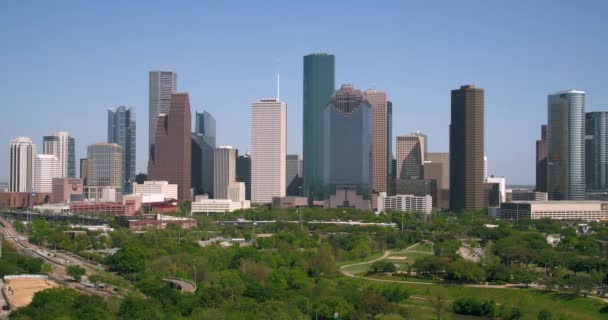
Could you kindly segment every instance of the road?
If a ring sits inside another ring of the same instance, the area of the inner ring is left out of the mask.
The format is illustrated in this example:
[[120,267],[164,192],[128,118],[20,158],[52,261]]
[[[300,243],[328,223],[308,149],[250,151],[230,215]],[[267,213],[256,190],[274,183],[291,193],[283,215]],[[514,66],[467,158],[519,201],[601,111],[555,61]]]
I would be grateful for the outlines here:
[[71,265],[75,265],[83,267],[89,275],[96,273],[99,269],[87,261],[79,257],[56,252],[52,252],[31,243],[26,240],[20,240],[21,236],[16,231],[10,222],[5,219],[0,217],[0,231],[6,239],[14,244],[15,249],[31,256],[41,258],[48,262],[53,268],[52,272],[49,274],[49,278],[63,285],[85,293],[91,293],[103,296],[111,296],[116,295],[110,291],[99,290],[88,287],[81,283],[65,280],[66,274],[66,268]]
[[163,281],[171,283],[177,286],[181,289],[182,292],[193,293],[195,292],[197,288],[195,284],[193,282],[186,280],[171,278],[164,278]]

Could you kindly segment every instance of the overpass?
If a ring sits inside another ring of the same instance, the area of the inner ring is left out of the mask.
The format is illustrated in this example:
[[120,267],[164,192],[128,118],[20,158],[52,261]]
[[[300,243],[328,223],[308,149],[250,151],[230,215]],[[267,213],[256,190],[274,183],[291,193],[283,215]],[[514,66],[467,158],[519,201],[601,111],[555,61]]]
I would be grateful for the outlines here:
[[179,288],[182,292],[193,293],[197,292],[196,291],[197,287],[195,283],[189,280],[180,279],[174,278],[164,278],[163,281],[166,282],[170,283],[175,286]]

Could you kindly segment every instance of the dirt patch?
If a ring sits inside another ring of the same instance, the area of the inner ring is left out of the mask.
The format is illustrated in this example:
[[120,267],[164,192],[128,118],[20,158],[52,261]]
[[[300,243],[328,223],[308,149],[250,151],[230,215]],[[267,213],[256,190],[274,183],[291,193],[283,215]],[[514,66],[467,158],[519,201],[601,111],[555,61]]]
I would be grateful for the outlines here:
[[60,286],[52,280],[46,279],[36,279],[38,278],[31,279],[25,278],[23,279],[13,279],[5,280],[5,287],[4,289],[11,305],[16,309],[30,304],[35,293],[46,289]]

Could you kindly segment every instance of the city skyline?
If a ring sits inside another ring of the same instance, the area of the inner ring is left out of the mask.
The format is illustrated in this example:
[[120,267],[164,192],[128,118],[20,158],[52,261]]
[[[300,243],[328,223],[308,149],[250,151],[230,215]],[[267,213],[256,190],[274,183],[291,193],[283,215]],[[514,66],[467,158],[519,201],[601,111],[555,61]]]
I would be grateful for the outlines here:
[[[393,137],[420,129],[429,135],[429,152],[443,152],[448,150],[449,90],[469,82],[486,89],[486,149],[490,164],[489,173],[507,177],[509,184],[534,184],[534,146],[539,125],[546,123],[546,96],[552,92],[575,89],[587,91],[586,112],[599,111],[608,105],[608,95],[603,89],[602,75],[606,73],[606,65],[597,60],[606,53],[606,45],[595,40],[604,38],[607,29],[599,14],[605,6],[601,3],[588,4],[566,24],[546,23],[554,13],[572,9],[570,4],[535,4],[523,13],[518,3],[502,9],[485,3],[468,14],[450,3],[436,10],[455,10],[466,16],[482,12],[489,13],[479,22],[448,21],[426,31],[430,37],[416,35],[441,15],[417,3],[411,10],[421,16],[408,23],[391,22],[391,16],[403,11],[400,4],[388,4],[381,12],[387,16],[385,23],[366,30],[356,27],[352,33],[361,36],[376,34],[381,42],[394,38],[397,32],[407,32],[408,40],[398,41],[392,51],[373,56],[365,49],[358,51],[347,41],[337,43],[319,35],[320,27],[298,32],[306,41],[297,45],[287,37],[279,37],[286,48],[259,51],[248,56],[236,53],[252,42],[238,43],[245,29],[241,24],[224,30],[233,40],[210,39],[208,48],[186,43],[193,33],[186,33],[168,42],[194,50],[177,59],[168,49],[156,50],[148,57],[134,54],[143,46],[157,48],[140,29],[128,37],[141,37],[142,42],[135,51],[127,50],[124,56],[95,56],[85,59],[85,49],[95,49],[98,45],[88,39],[84,31],[95,32],[109,49],[120,45],[122,40],[113,39],[118,29],[101,30],[93,26],[71,31],[68,24],[51,25],[55,20],[73,16],[85,8],[77,6],[56,16],[41,20],[41,27],[31,26],[23,30],[7,29],[8,45],[31,48],[22,38],[45,45],[47,32],[68,32],[67,39],[79,42],[79,48],[62,59],[63,47],[70,48],[61,40],[50,53],[48,66],[40,67],[37,56],[28,52],[18,57],[9,52],[6,67],[8,75],[15,75],[14,81],[4,82],[0,94],[0,103],[9,110],[3,110],[13,121],[3,128],[0,137],[6,143],[18,136],[29,136],[37,146],[42,146],[42,135],[65,129],[76,139],[76,158],[85,158],[87,145],[104,140],[104,125],[95,119],[103,116],[108,105],[134,105],[140,127],[138,134],[137,172],[144,172],[147,159],[148,87],[147,74],[152,70],[173,70],[179,75],[178,89],[191,91],[192,111],[209,110],[218,120],[218,144],[230,144],[245,152],[250,151],[249,122],[246,110],[254,98],[273,94],[275,69],[281,73],[283,99],[289,104],[287,153],[302,155],[302,56],[314,52],[329,52],[336,56],[336,83],[351,83],[362,89],[372,88],[388,92],[393,103]],[[455,28],[475,29],[491,18],[499,21],[482,31],[476,31],[479,54],[448,39]],[[558,33],[566,37],[576,35],[579,46],[554,52],[555,40],[549,35]],[[294,26],[282,28],[280,22],[273,22],[271,27],[258,27],[272,35],[279,36],[297,29],[301,22],[297,21]],[[21,25],[13,20],[26,10],[17,4],[0,14],[11,25]],[[50,88],[43,86],[44,80],[56,74],[58,67],[66,76]],[[520,25],[512,25],[508,31],[499,24],[520,14],[525,21]],[[160,34],[179,34],[189,28],[183,24],[176,24]],[[200,61],[202,51],[209,60],[217,59],[229,48],[231,53],[212,65]],[[239,17],[266,9],[247,6],[235,14]],[[8,168],[8,149],[0,151],[0,166]],[[220,5],[211,9],[209,14],[227,14],[227,8]],[[234,87],[244,88],[239,96],[228,96],[226,91]],[[48,9],[42,5],[30,13],[35,18]],[[143,8],[127,5],[121,15]],[[433,50],[443,45],[457,50],[445,55],[446,50]],[[452,64],[468,55],[472,59],[458,66]],[[363,16],[366,6],[353,10],[354,15]],[[292,13],[285,8],[263,14]],[[0,181],[8,181],[8,172],[1,170]],[[517,154],[517,158],[506,157],[504,149]],[[295,5],[300,12],[311,12],[303,5]],[[494,44],[496,37],[508,41],[503,45]],[[142,9],[149,14],[158,14],[153,7]],[[35,71],[41,78],[23,77]],[[328,31],[329,35],[338,36],[344,32]],[[565,60],[573,68],[561,68]],[[181,14],[188,15],[185,10],[172,8]],[[110,8],[99,5],[101,13]],[[28,114],[37,114],[36,119],[27,118]],[[587,57],[574,61],[571,56]],[[215,18],[206,23],[218,23]],[[417,46],[400,43],[413,42]],[[537,15],[538,19],[524,18]],[[229,60],[235,67],[227,66]]]

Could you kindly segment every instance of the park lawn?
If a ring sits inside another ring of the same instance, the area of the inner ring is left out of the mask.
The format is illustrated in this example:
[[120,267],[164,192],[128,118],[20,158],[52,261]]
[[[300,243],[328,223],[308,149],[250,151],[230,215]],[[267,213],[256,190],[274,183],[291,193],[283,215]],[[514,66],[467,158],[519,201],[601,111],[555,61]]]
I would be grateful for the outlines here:
[[366,274],[369,270],[372,264],[372,262],[367,262],[369,263],[360,264],[347,267],[342,270],[345,270],[354,275]]
[[336,262],[336,265],[339,267],[346,265],[363,262],[376,259],[381,257],[384,253],[382,252],[375,252],[377,253],[372,253],[371,255],[367,257],[362,259],[350,260],[340,261]]
[[417,246],[416,246],[410,249],[414,251],[427,252],[430,254],[434,253],[433,252],[433,249],[431,245],[425,244],[421,244]]

